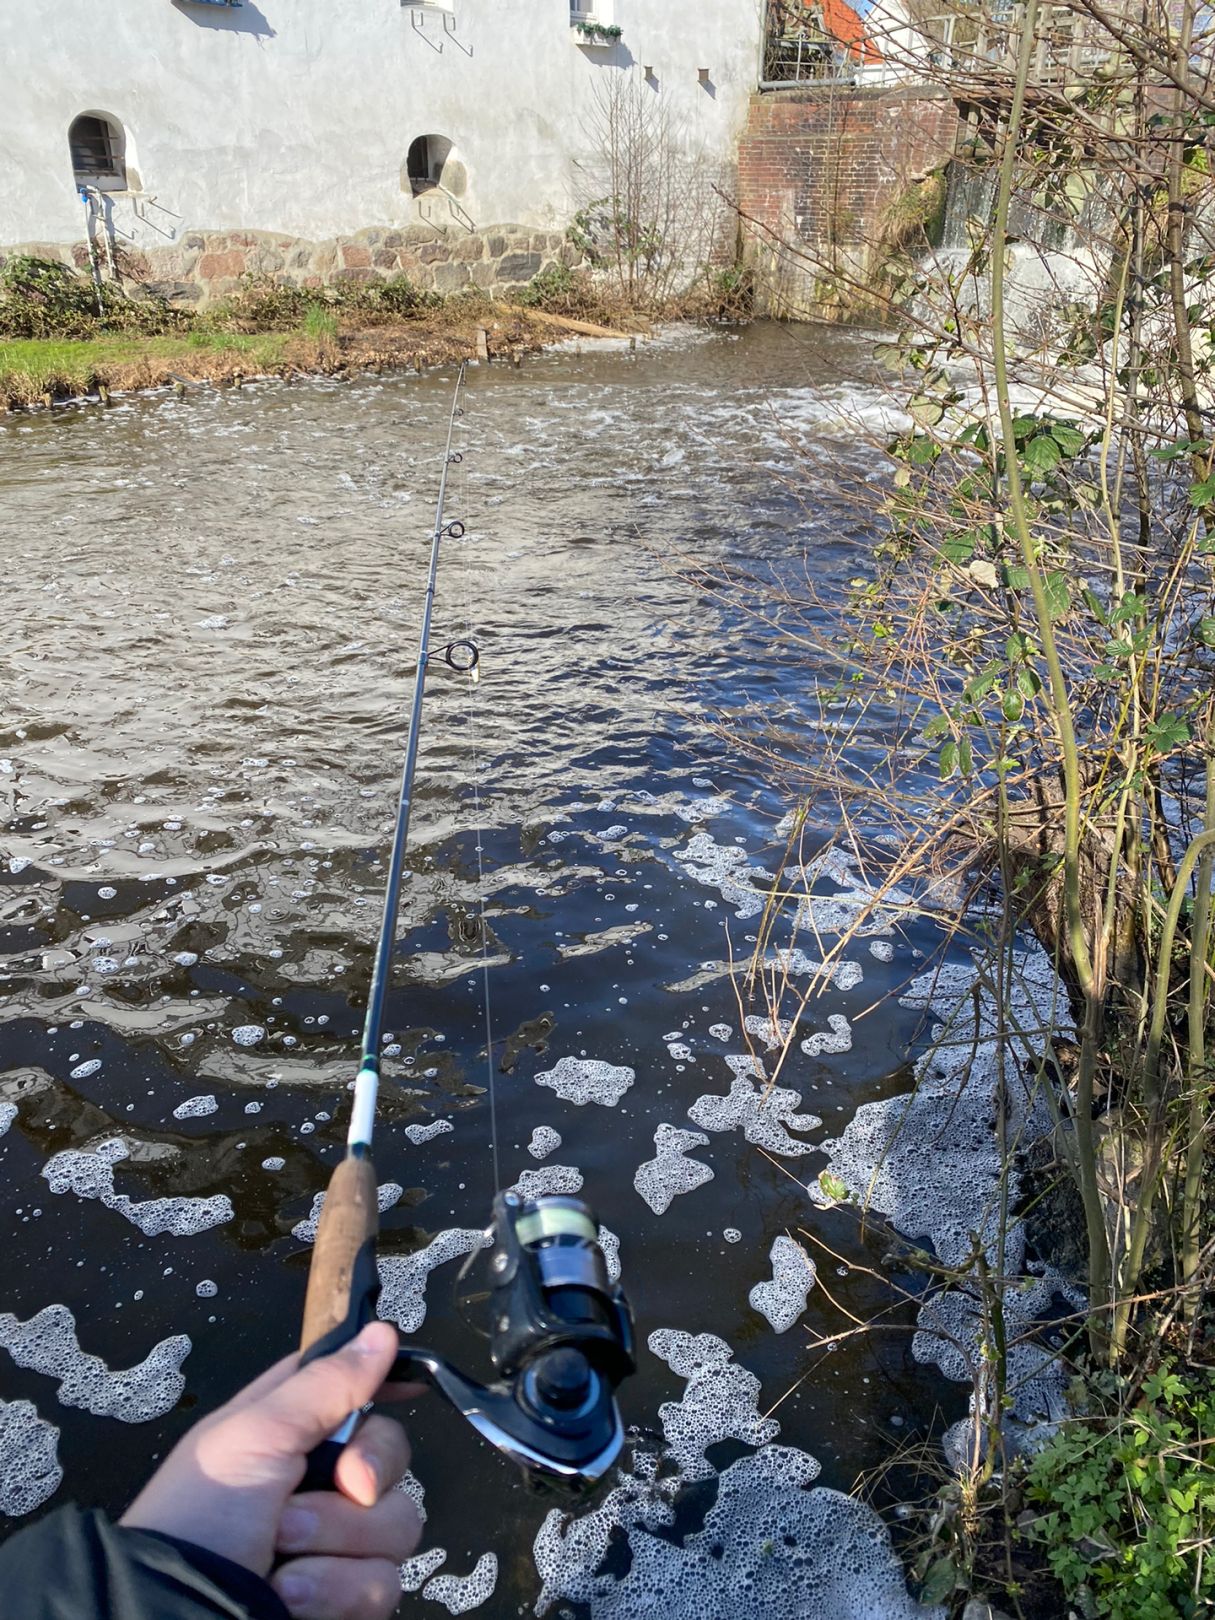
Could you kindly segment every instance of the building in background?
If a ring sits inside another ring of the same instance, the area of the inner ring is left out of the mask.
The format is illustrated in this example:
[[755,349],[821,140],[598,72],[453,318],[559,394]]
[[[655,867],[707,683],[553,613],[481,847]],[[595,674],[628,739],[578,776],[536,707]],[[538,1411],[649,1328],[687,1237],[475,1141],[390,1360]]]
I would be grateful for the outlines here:
[[250,273],[306,284],[402,274],[444,292],[520,283],[570,250],[564,234],[574,213],[597,195],[612,105],[622,106],[622,86],[654,115],[673,158],[712,186],[732,187],[736,148],[759,71],[764,0],[470,0],[52,0],[48,5],[0,7],[0,53],[7,72],[0,126],[9,171],[0,194],[0,255],[17,249],[88,266],[91,251],[103,270],[186,302],[224,294]]

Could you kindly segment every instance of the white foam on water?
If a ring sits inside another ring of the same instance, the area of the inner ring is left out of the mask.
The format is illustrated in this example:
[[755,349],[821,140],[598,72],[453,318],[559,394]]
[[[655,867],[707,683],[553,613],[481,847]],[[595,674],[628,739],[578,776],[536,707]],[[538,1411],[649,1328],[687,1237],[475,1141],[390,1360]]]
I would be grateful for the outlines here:
[[795,1027],[795,1021],[762,1015],[747,1015],[744,1020],[744,1030],[763,1042],[767,1050],[773,1050],[783,1046],[787,1042]]
[[813,976],[822,978],[825,983],[831,983],[838,990],[845,993],[853,989],[863,981],[863,969],[859,963],[849,960],[839,960],[829,963],[813,958],[799,947],[777,948],[767,967],[775,966],[791,976]]
[[410,1593],[417,1592],[446,1560],[447,1554],[444,1548],[436,1546],[414,1556],[398,1568],[403,1591]]
[[[822,1144],[830,1156],[828,1171],[910,1237],[928,1239],[944,1264],[961,1267],[971,1252],[971,1234],[978,1232],[991,1266],[1009,1279],[1017,1277],[1024,1263],[1025,1236],[1021,1223],[1000,1220],[1005,1199],[1015,1206],[1021,1187],[1015,1167],[1005,1173],[995,1128],[998,1094],[1002,1094],[1009,1138],[1027,1145],[1052,1129],[1051,1115],[1036,1079],[1035,1032],[1048,1028],[1064,1033],[1072,1029],[1065,992],[1046,953],[1036,945],[1013,955],[1000,1007],[987,975],[973,963],[950,963],[914,980],[902,1003],[931,1013],[937,1021],[933,1047],[917,1061],[915,1092],[862,1106],[839,1139]],[[1058,1293],[1079,1309],[1083,1298],[1051,1272],[1004,1288],[1011,1360],[1015,1357],[1015,1399],[1004,1426],[1013,1448],[1049,1431],[1064,1409],[1065,1381],[1055,1362],[1029,1331]],[[966,1284],[924,1301],[913,1348],[919,1360],[935,1360],[946,1375],[975,1386],[983,1371],[984,1331]],[[957,1451],[970,1424],[965,1420],[946,1435],[947,1453]]]
[[534,1128],[527,1150],[532,1157],[541,1160],[547,1157],[562,1145],[562,1138],[556,1130],[546,1125]]
[[285,1167],[285,1159],[280,1156],[269,1156],[261,1162],[261,1169],[272,1172],[279,1171]]
[[167,1197],[135,1202],[127,1195],[118,1195],[114,1189],[114,1164],[128,1156],[128,1147],[120,1138],[101,1143],[92,1151],[64,1150],[52,1156],[43,1167],[42,1174],[55,1194],[70,1192],[81,1198],[96,1198],[106,1207],[118,1212],[149,1237],[168,1233],[175,1236],[192,1236],[233,1219],[234,1211],[230,1199],[222,1193],[209,1198],[187,1197]]
[[700,799],[690,799],[683,803],[676,803],[673,808],[678,817],[688,823],[696,823],[711,817],[729,813],[732,807],[730,800],[724,796],[716,795]]
[[492,1240],[483,1229],[452,1228],[439,1233],[423,1248],[410,1255],[379,1255],[377,1261],[381,1285],[378,1313],[382,1319],[395,1321],[403,1333],[410,1334],[417,1332],[426,1317],[426,1289],[430,1273],[438,1266],[488,1245]]
[[440,1135],[451,1132],[455,1129],[450,1121],[445,1119],[439,1119],[427,1125],[418,1124],[408,1125],[404,1128],[404,1133],[412,1144],[416,1146],[425,1144]]
[[79,1080],[91,1077],[102,1068],[102,1059],[91,1059],[80,1063],[71,1070],[69,1078],[73,1080]]
[[486,1553],[480,1557],[472,1572],[462,1577],[449,1574],[432,1577],[421,1594],[426,1599],[441,1603],[453,1614],[460,1614],[479,1608],[491,1598],[497,1585],[498,1563],[495,1553]]
[[18,1114],[17,1105],[8,1101],[0,1100],[0,1137],[6,1134]]
[[84,1353],[79,1344],[74,1316],[65,1304],[51,1304],[24,1323],[11,1314],[0,1315],[0,1343],[17,1365],[59,1380],[58,1397],[61,1404],[131,1424],[146,1422],[162,1416],[176,1405],[186,1385],[180,1368],[192,1346],[187,1335],[176,1335],[157,1343],[141,1363],[127,1370],[112,1372],[100,1357]]
[[745,1140],[779,1155],[798,1156],[818,1151],[817,1146],[789,1135],[789,1130],[810,1131],[823,1123],[816,1115],[799,1113],[802,1101],[800,1094],[790,1088],[758,1086],[744,1075],[737,1075],[727,1096],[707,1094],[698,1098],[688,1110],[688,1115],[696,1125],[710,1131],[742,1130]]
[[717,890],[726,903],[735,907],[736,916],[741,920],[760,914],[766,902],[766,891],[758,889],[749,879],[759,879],[770,884],[772,875],[760,867],[750,866],[748,853],[738,845],[718,845],[709,833],[701,831],[695,834],[684,849],[675,856],[686,874],[697,882]]
[[567,1056],[561,1059],[553,1069],[535,1075],[536,1084],[552,1089],[560,1098],[580,1106],[593,1102],[608,1107],[616,1106],[634,1083],[635,1070],[627,1066],[615,1066],[603,1061],[579,1059]]
[[603,1252],[609,1281],[613,1283],[619,1281],[621,1274],[620,1249],[620,1240],[617,1234],[600,1224],[598,1231],[598,1243]]
[[786,1234],[780,1234],[774,1240],[769,1254],[774,1274],[771,1280],[758,1283],[750,1290],[749,1301],[752,1307],[766,1318],[775,1332],[782,1333],[792,1326],[805,1311],[809,1293],[816,1280],[816,1268],[814,1262],[801,1245]]
[[714,1472],[705,1455],[709,1447],[728,1437],[756,1447],[773,1440],[780,1431],[779,1421],[759,1415],[760,1379],[734,1361],[731,1347],[719,1337],[708,1333],[696,1335],[673,1329],[659,1329],[649,1335],[648,1346],[687,1386],[680,1401],[662,1403],[658,1412],[668,1452],[678,1464],[683,1478],[692,1480],[711,1477]]
[[[669,1522],[670,1509],[641,1480],[620,1488],[590,1515],[569,1521],[554,1508],[535,1539],[534,1556],[544,1584],[535,1612],[542,1617],[558,1603],[585,1603],[592,1620],[770,1620],[939,1620],[945,1610],[918,1606],[907,1595],[903,1572],[879,1516],[864,1503],[824,1487],[809,1488],[820,1470],[813,1457],[792,1448],[769,1445],[754,1455],[740,1458],[721,1474],[717,1498],[700,1529],[679,1542],[655,1533]],[[626,1575],[598,1574],[612,1532],[626,1536],[631,1557]]]
[[684,1156],[694,1147],[708,1145],[708,1138],[699,1132],[684,1130],[667,1123],[661,1123],[653,1135],[658,1155],[653,1159],[642,1163],[635,1172],[634,1188],[656,1215],[664,1214],[676,1196],[691,1192],[713,1178],[712,1167]]
[[725,1242],[732,1244],[736,1244],[741,1241],[742,1235],[741,1230],[731,1227],[724,1229],[722,1235]]
[[582,1189],[585,1180],[578,1168],[560,1165],[544,1165],[537,1168],[524,1170],[514,1184],[505,1191],[515,1191],[522,1199],[533,1199],[547,1195],[558,1195],[573,1196]]
[[847,1018],[840,1014],[830,1014],[828,1018],[829,1031],[813,1032],[800,1043],[802,1052],[811,1057],[817,1057],[824,1054],[839,1054],[851,1050],[853,1043],[851,1027]]
[[[309,1216],[292,1227],[292,1235],[300,1242],[315,1243],[320,1218],[326,1199],[326,1189],[314,1194]],[[396,1204],[403,1195],[404,1189],[399,1183],[387,1182],[377,1187],[377,1209],[380,1214],[384,1214]]]
[[894,945],[889,939],[872,939],[869,945],[870,954],[876,959],[882,962],[890,962],[894,955]]
[[59,1429],[40,1417],[35,1406],[28,1400],[5,1401],[0,1398],[0,1513],[15,1518],[35,1511],[58,1489],[64,1475],[57,1456]]
[[218,1103],[215,1095],[200,1095],[186,1100],[173,1109],[173,1117],[180,1120],[208,1116],[218,1111]]
[[714,1038],[724,1043],[731,1039],[733,1032],[731,1025],[724,1023],[715,1023],[709,1027],[708,1034]]
[[695,1063],[696,1059],[690,1047],[680,1042],[675,1042],[668,1045],[668,1054],[675,1062]]
[[233,1043],[242,1047],[254,1047],[266,1039],[266,1031],[263,1026],[255,1024],[237,1026],[231,1031]]

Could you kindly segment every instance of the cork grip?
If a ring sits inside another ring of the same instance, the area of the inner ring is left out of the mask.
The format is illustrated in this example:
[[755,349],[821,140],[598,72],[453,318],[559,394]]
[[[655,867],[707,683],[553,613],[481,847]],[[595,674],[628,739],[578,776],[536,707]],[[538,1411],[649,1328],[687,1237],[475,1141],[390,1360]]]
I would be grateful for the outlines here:
[[331,1352],[355,1335],[374,1312],[375,1272],[374,1247],[378,1226],[377,1191],[374,1166],[370,1157],[350,1155],[339,1164],[330,1181],[317,1232],[306,1294],[301,1342],[301,1351]]

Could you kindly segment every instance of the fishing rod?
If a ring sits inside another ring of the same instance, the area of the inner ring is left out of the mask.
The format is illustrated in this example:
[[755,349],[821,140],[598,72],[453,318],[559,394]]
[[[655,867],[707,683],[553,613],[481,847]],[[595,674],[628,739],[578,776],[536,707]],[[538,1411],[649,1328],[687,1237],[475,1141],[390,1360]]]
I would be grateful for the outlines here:
[[[389,1381],[426,1380],[492,1445],[520,1466],[531,1484],[580,1489],[599,1481],[621,1451],[624,1435],[615,1389],[635,1368],[631,1311],[620,1287],[610,1283],[595,1219],[582,1200],[553,1194],[530,1198],[511,1190],[496,1192],[486,1244],[490,1247],[490,1359],[498,1377],[488,1385],[475,1381],[438,1354],[415,1344],[402,1344]],[[451,449],[467,367],[462,363],[456,381],[437,500],[414,686],[381,923],[368,997],[345,1156],[330,1179],[312,1253],[301,1337],[302,1364],[339,1349],[375,1317],[380,1287],[376,1257],[378,1226],[377,1185],[371,1150],[381,1072],[382,1027],[390,982],[418,751],[426,672],[434,654],[430,642],[441,542],[465,535],[464,523],[444,520],[449,470],[463,458]],[[303,1489],[332,1487],[337,1456],[358,1425],[356,1412],[312,1454]],[[477,680],[480,651],[470,639],[437,649],[449,667]],[[492,1105],[493,1055],[487,1032],[494,1162],[498,1163],[496,1111]]]

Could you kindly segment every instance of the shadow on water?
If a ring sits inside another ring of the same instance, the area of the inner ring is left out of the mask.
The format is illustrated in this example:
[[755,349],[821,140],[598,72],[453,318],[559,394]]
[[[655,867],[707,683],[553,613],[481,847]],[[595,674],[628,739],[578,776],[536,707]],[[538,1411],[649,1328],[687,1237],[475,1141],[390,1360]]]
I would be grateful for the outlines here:
[[[8,610],[3,641],[10,699],[0,723],[2,1034],[0,1093],[18,1112],[0,1147],[6,1308],[24,1319],[55,1301],[71,1307],[83,1349],[125,1369],[170,1333],[189,1334],[185,1397],[167,1416],[128,1428],[57,1403],[54,1381],[0,1357],[0,1394],[29,1399],[60,1429],[66,1495],[118,1509],[177,1432],[294,1342],[309,1251],[293,1234],[336,1162],[376,930],[450,376],[268,385],[15,421],[0,430]],[[483,655],[478,689],[438,665],[427,695],[409,876],[403,896],[378,1171],[403,1191],[384,1219],[385,1252],[411,1253],[442,1229],[485,1222],[492,1189],[477,909],[473,782],[481,804],[503,1175],[537,1167],[526,1146],[542,1124],[563,1137],[548,1163],[576,1166],[603,1221],[617,1235],[642,1342],[659,1326],[721,1335],[763,1383],[762,1410],[802,1380],[780,1408],[781,1439],[820,1458],[824,1482],[845,1488],[889,1447],[962,1398],[910,1359],[910,1333],[891,1333],[810,1355],[806,1338],[843,1321],[817,1290],[802,1322],[778,1336],[747,1302],[777,1234],[809,1227],[845,1256],[830,1292],[860,1317],[888,1301],[856,1264],[881,1262],[879,1242],[805,1197],[821,1154],[770,1161],[731,1130],[693,1151],[714,1179],[654,1217],[632,1186],[662,1122],[683,1127],[697,1097],[729,1091],[726,1054],[744,1052],[726,954],[745,953],[756,922],[687,868],[697,833],[764,866],[782,804],[697,721],[759,699],[778,710],[790,747],[814,749],[814,670],[770,631],[699,595],[669,563],[673,554],[780,570],[808,553],[828,581],[871,536],[853,486],[874,477],[886,409],[856,336],[758,328],[744,334],[679,334],[638,353],[547,354],[520,372],[474,370],[449,512],[470,526],[443,558],[436,644],[474,631]],[[537,1587],[529,1547],[546,1508],[434,1400],[412,1422],[433,1539],[460,1573],[491,1547],[502,1563],[490,1614],[529,1612]],[[833,1135],[861,1102],[899,1087],[916,1017],[890,1000],[856,1024],[849,1053],[793,1060],[782,1076]],[[190,1236],[147,1235],[106,1202],[52,1191],[40,1173],[49,1156],[123,1136],[113,1189],[134,1199],[230,1197],[233,1218]],[[533,1081],[566,1055],[632,1066],[637,1080],[616,1109],[573,1105]],[[813,1028],[865,1009],[904,980],[909,963],[862,957],[864,984],[812,1005]],[[649,1353],[624,1395],[626,1420],[650,1431],[682,1384]],[[474,1363],[482,1352],[450,1304],[449,1267],[431,1278],[425,1339]],[[415,1148],[403,1126],[441,1119],[454,1128]],[[932,949],[927,923],[902,943]],[[199,1096],[215,1109],[175,1115]]]

